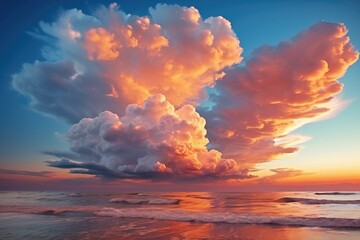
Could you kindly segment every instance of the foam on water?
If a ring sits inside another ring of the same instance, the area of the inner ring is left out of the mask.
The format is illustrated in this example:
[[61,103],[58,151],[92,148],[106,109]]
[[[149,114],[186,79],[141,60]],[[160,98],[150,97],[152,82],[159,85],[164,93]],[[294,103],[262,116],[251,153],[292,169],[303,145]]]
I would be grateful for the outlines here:
[[320,227],[333,227],[356,228],[360,228],[360,219],[350,218],[345,218],[305,217],[283,216],[275,216],[261,215],[247,214],[225,213],[215,212],[211,213],[195,212],[168,209],[164,210],[156,209],[148,209],[145,211],[139,211],[138,209],[128,208],[117,209],[113,208],[103,208],[99,211],[95,213],[99,216],[118,217],[145,218],[160,220],[167,220],[191,222],[216,223],[260,224],[271,224],[280,225],[297,226]]

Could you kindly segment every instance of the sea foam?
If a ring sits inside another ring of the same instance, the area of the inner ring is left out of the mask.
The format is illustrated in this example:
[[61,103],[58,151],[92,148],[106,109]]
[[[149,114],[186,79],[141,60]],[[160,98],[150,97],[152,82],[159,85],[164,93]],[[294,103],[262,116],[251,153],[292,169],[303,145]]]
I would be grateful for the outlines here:
[[181,210],[165,209],[161,210],[157,209],[146,209],[146,211],[142,211],[138,209],[128,208],[117,209],[113,208],[104,208],[96,213],[98,216],[117,217],[146,218],[160,220],[168,220],[188,222],[219,223],[254,224],[269,224],[280,225],[297,226],[320,227],[360,228],[360,219],[346,218],[307,217],[281,216],[258,215],[250,214],[225,213],[219,212],[206,213],[204,212],[193,212]]

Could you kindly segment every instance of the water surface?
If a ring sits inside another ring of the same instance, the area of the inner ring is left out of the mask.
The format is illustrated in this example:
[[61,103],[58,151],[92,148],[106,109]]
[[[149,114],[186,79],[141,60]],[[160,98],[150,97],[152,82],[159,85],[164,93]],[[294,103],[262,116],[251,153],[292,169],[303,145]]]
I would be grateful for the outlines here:
[[0,192],[0,239],[285,239],[360,239],[360,193],[324,192],[221,193],[190,192],[182,193],[77,193],[55,192]]

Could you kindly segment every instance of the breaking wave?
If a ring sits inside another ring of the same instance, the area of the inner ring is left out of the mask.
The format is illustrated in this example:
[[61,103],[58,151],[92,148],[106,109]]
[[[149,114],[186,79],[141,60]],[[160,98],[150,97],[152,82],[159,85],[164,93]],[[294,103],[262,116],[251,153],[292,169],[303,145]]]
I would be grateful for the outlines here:
[[308,217],[280,216],[257,215],[215,212],[211,213],[204,213],[175,210],[170,210],[148,209],[145,211],[139,211],[138,209],[126,208],[119,209],[111,208],[104,208],[95,214],[99,216],[116,217],[147,218],[159,220],[167,220],[189,222],[217,223],[248,224],[269,224],[278,225],[297,226],[320,227],[345,228],[360,228],[360,219],[344,218],[336,218],[316,217],[312,218]]
[[360,200],[342,200],[324,199],[319,199],[303,198],[287,197],[283,197],[285,198],[280,198],[279,201],[284,202],[297,202],[305,204],[360,204]]

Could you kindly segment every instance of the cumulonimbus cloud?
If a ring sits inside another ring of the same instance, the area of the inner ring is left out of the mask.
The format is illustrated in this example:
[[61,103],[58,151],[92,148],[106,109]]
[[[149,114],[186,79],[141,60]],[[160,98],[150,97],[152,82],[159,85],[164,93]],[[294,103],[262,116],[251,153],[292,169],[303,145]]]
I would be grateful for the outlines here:
[[94,163],[90,165],[78,164],[65,160],[49,163],[54,167],[83,169],[81,173],[94,174],[106,170],[107,175],[122,176],[138,178],[146,176],[154,178],[167,176],[182,177],[233,177],[241,178],[248,177],[247,169],[241,169],[233,159],[222,159],[220,151],[207,149],[208,139],[206,138],[205,119],[200,116],[192,105],[185,105],[176,110],[173,105],[168,102],[163,95],[157,94],[147,99],[142,107],[134,103],[127,107],[125,115],[121,117],[108,111],[100,113],[98,117],[82,119],[79,123],[72,126],[68,134],[69,141],[71,149],[82,157]]
[[32,107],[37,110],[64,119],[69,122],[74,123],[85,117],[94,117],[106,110],[122,115],[127,105],[133,103],[142,104],[145,99],[155,94],[162,94],[177,107],[187,103],[198,104],[205,95],[204,87],[213,85],[223,74],[225,68],[241,61],[241,49],[239,42],[228,21],[221,17],[211,17],[203,20],[195,7],[182,7],[175,5],[158,4],[155,8],[150,8],[150,16],[139,17],[125,13],[119,10],[115,3],[108,8],[102,7],[92,16],[84,14],[82,11],[74,9],[63,12],[55,22],[51,24],[40,22],[41,35],[37,32],[36,36],[47,41],[47,46],[42,50],[45,61],[25,64],[20,72],[13,75],[13,86],[19,92],[30,97]]
[[[78,124],[73,125],[68,134],[71,149],[82,157],[117,173],[125,173],[136,176],[148,175],[156,172],[158,176],[193,177],[206,176],[213,177],[247,177],[247,169],[241,169],[233,159],[222,159],[220,151],[207,149],[208,139],[206,138],[205,119],[200,116],[192,105],[185,105],[176,110],[173,105],[168,102],[163,95],[158,94],[148,98],[142,106],[133,103],[127,107],[125,115],[121,117],[108,111],[100,113],[98,117],[82,119]],[[55,167],[57,162],[50,164]]]
[[[333,98],[341,92],[343,85],[338,81],[358,58],[358,52],[354,50],[347,36],[347,30],[343,24],[320,22],[291,39],[273,47],[265,46],[256,50],[243,66],[235,65],[242,60],[239,42],[228,21],[221,17],[211,17],[203,20],[195,7],[160,4],[148,11],[150,15],[141,17],[127,14],[119,10],[115,3],[107,7],[102,7],[92,16],[75,9],[64,11],[53,24],[40,23],[41,33],[32,34],[48,42],[43,51],[44,61],[24,65],[21,71],[13,76],[13,86],[19,92],[30,97],[32,107],[38,111],[58,117],[74,124],[68,134],[71,149],[82,162],[73,162],[65,159],[49,163],[49,166],[72,169],[72,172],[123,178],[153,178],[158,176],[243,178],[249,177],[248,170],[258,164],[298,150],[297,143],[304,141],[303,137],[290,135],[291,131],[304,124],[316,120],[333,111],[339,100]],[[207,95],[205,88],[211,86],[214,90],[209,99],[213,106],[198,106]]]

